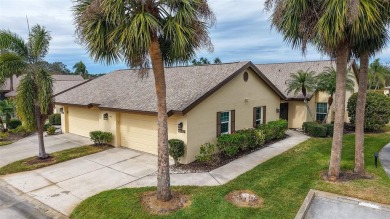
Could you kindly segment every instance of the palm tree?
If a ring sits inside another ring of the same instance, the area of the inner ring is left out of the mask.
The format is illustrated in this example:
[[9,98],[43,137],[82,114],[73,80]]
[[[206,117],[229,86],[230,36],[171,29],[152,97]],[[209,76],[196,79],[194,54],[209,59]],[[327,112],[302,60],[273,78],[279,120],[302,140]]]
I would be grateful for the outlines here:
[[305,71],[301,70],[296,73],[290,75],[290,80],[286,81],[288,88],[287,86],[286,92],[289,94],[294,91],[294,95],[298,95],[301,92],[304,98],[304,102],[306,106],[308,112],[313,122],[314,121],[315,121],[310,109],[308,105],[307,96],[307,92],[311,93],[315,91],[316,87],[316,81],[315,72],[308,69],[309,70]]
[[88,72],[85,65],[81,60],[80,62],[78,62],[73,66],[74,72],[75,74],[79,74],[80,75],[84,78],[86,78],[88,74]]
[[354,42],[360,42],[371,37],[373,38],[381,33],[381,27],[384,21],[380,8],[384,5],[387,0],[370,0],[350,1],[328,0],[321,1],[301,0],[267,0],[265,3],[267,10],[273,10],[272,19],[272,25],[280,32],[284,35],[284,40],[291,44],[293,48],[300,47],[304,53],[308,43],[312,43],[321,52],[330,56],[336,60],[336,104],[334,130],[330,163],[329,167],[328,176],[329,180],[337,180],[339,177],[344,123],[346,88],[347,65],[351,48]]
[[41,68],[40,63],[48,52],[49,42],[51,38],[49,33],[41,25],[34,25],[31,30],[28,38],[26,42],[16,34],[5,30],[0,30],[0,50],[5,51],[2,55],[7,53],[8,59],[3,59],[0,64],[2,73],[0,76],[1,80],[11,74],[9,72],[15,69],[25,75],[21,81],[17,89],[16,104],[16,110],[18,115],[22,121],[25,128],[29,130],[38,130],[39,152],[38,157],[44,159],[48,157],[45,151],[43,136],[43,125],[52,110],[52,79],[50,74]]
[[[328,110],[323,122],[325,122],[326,123],[329,112],[334,99],[333,97],[336,91],[336,70],[332,67],[326,67],[324,71],[317,76],[317,90],[320,91],[327,93],[329,95],[328,100]],[[352,92],[354,92],[355,83],[353,79],[353,75],[350,71],[347,76],[346,83],[346,90]]]
[[130,67],[138,67],[141,75],[147,74],[150,61],[152,66],[155,82],[157,102],[158,138],[158,164],[157,187],[157,199],[161,201],[167,201],[171,199],[169,164],[167,121],[166,92],[164,65],[171,66],[179,63],[184,64],[195,57],[196,50],[202,48],[213,49],[208,34],[208,27],[213,24],[215,18],[208,5],[206,0],[187,1],[183,0],[128,0],[124,1],[102,0],[76,0],[73,10],[75,16],[76,34],[86,46],[91,55],[97,61],[102,61],[110,64],[122,60],[126,62]]
[[[368,86],[368,78],[370,73],[369,66],[369,60],[370,56],[373,56],[384,48],[386,44],[389,39],[389,35],[385,25],[383,25],[382,28],[382,33],[373,38],[366,39],[360,42],[356,42],[352,49],[355,57],[360,58],[360,68],[358,74],[359,87],[356,108],[355,131],[355,161],[354,172],[360,176],[363,176],[365,173],[364,160],[364,133],[365,115],[366,97]],[[381,13],[385,18],[383,24],[390,23],[390,1],[382,9]],[[377,59],[370,65],[370,69],[376,68],[380,66],[379,59]]]
[[380,63],[380,59],[375,59],[369,66],[368,72],[368,76],[370,80],[369,84],[369,88],[376,90],[382,87],[386,86],[386,83],[390,77],[390,71],[384,66]]

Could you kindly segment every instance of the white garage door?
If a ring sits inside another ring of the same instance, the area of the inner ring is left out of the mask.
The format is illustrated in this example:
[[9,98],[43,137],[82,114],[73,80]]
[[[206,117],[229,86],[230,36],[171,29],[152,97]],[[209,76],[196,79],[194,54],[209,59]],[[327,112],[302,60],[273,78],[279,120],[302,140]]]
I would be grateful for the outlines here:
[[69,132],[75,134],[87,137],[89,137],[89,133],[90,131],[94,131],[99,129],[99,111],[95,109],[87,109],[81,108],[69,107],[68,111],[69,127]]
[[[120,123],[121,145],[125,147],[128,147],[136,150],[143,151],[148,153],[157,154],[157,142],[158,138],[157,127],[157,116],[150,116],[133,114],[129,114],[121,113]],[[176,137],[176,126],[175,120],[169,118],[168,122],[169,138],[173,138]]]

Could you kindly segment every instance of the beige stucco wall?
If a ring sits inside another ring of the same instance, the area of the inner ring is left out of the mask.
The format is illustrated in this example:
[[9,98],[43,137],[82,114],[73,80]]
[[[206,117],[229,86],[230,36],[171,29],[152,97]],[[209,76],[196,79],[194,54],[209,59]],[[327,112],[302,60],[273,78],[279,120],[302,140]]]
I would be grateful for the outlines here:
[[[243,79],[243,71],[227,84],[218,90],[185,115],[187,120],[186,124],[187,134],[187,147],[186,156],[183,160],[185,164],[195,160],[195,156],[199,154],[199,149],[201,145],[208,142],[212,143],[216,143],[217,127],[217,112],[235,110],[235,129],[238,130],[253,127],[253,107],[266,106],[266,122],[276,120],[279,118],[279,113],[276,113],[276,109],[279,109],[280,105],[280,97],[259,78],[255,73],[248,69],[249,74],[249,78],[246,83]],[[245,99],[249,99],[246,103]]]
[[288,123],[288,127],[291,128],[301,128],[304,121],[307,121],[307,116],[308,118],[306,106],[303,101],[288,101],[289,106]]

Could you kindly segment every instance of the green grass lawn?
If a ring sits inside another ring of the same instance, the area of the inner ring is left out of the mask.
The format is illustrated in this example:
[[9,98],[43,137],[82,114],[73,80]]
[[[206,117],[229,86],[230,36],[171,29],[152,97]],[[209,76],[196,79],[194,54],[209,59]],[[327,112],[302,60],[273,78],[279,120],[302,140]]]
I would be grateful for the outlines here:
[[[390,134],[371,134],[366,136],[366,168],[368,173],[374,176],[373,180],[369,179],[338,183],[331,183],[321,180],[320,173],[327,170],[331,144],[331,139],[311,139],[284,153],[260,165],[225,185],[212,187],[174,187],[174,191],[192,195],[192,204],[187,208],[178,211],[170,215],[160,217],[169,218],[294,218],[309,190],[314,189],[346,195],[387,204],[390,204],[390,180],[381,167],[375,170],[373,154],[378,151],[386,144],[390,142]],[[143,209],[140,203],[140,196],[142,192],[156,189],[149,187],[145,188],[112,190],[101,193],[89,198],[80,204],[73,212],[70,217],[74,218],[154,218],[158,217],[149,214]],[[264,207],[260,209],[238,208],[227,202],[224,198],[231,191],[245,189],[252,190],[264,199]],[[353,170],[354,148],[354,135],[346,135],[344,141],[342,169],[347,170]]]
[[82,147],[73,148],[57,152],[52,153],[49,155],[53,158],[41,161],[36,157],[32,157],[17,161],[0,168],[0,175],[4,175],[8,174],[21,172],[26,171],[33,170],[44,167],[63,162],[80,157],[96,153],[112,148],[111,146],[80,146]]
[[3,146],[8,145],[14,142],[8,141],[0,141],[0,147]]

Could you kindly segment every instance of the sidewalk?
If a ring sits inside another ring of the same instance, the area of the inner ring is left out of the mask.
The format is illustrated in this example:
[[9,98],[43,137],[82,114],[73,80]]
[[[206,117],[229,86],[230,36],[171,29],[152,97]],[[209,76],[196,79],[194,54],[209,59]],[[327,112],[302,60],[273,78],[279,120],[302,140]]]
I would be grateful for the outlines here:
[[[171,185],[176,186],[211,186],[222,185],[234,179],[240,175],[248,171],[274,157],[311,138],[296,131],[289,130],[285,133],[291,136],[262,149],[240,158],[209,172],[199,173],[171,174]],[[149,175],[123,186],[123,188],[130,188],[150,186],[154,186],[158,183],[155,175]]]

